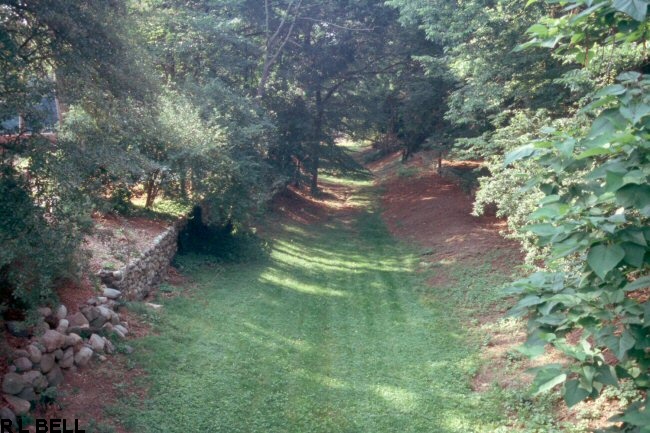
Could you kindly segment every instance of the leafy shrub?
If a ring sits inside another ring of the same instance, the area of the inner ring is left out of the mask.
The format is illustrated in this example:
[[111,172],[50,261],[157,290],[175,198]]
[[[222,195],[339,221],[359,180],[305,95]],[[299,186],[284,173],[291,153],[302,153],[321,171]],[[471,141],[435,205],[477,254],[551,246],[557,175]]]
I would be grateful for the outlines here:
[[74,278],[81,260],[77,248],[81,241],[83,231],[89,227],[89,219],[79,212],[80,206],[72,200],[66,201],[65,191],[60,191],[59,201],[51,203],[49,207],[39,206],[30,193],[31,187],[22,175],[8,167],[4,167],[0,175],[0,264],[0,287],[2,291],[2,301],[21,307],[28,308],[37,307],[54,296],[50,288],[58,280],[65,278]]

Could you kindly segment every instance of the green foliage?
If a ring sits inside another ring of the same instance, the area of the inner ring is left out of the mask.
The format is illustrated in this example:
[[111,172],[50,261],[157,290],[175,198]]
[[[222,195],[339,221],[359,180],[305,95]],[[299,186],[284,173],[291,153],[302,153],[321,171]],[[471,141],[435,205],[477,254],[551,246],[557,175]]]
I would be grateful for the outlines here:
[[408,178],[417,176],[420,170],[416,167],[411,167],[399,166],[396,172],[399,177],[403,177]]
[[[647,143],[650,108],[650,77],[635,73],[621,74],[618,83],[602,89],[585,111],[596,114],[591,128],[585,135],[573,136],[560,132],[555,133],[552,140],[541,140],[534,143],[534,153],[523,157],[533,157],[543,171],[536,181],[545,196],[539,208],[530,215],[528,229],[538,237],[538,244],[549,247],[548,270],[562,268],[562,272],[540,272],[513,285],[513,292],[525,295],[514,310],[529,311],[530,346],[550,343],[576,361],[568,376],[563,370],[558,370],[557,383],[565,382],[564,395],[568,404],[573,404],[587,397],[596,397],[605,385],[616,385],[619,377],[631,377],[638,389],[647,389],[650,384],[646,321],[647,301],[640,293],[649,286],[647,253],[650,234],[647,229],[650,215],[650,197],[647,186],[650,174]],[[578,345],[569,343],[565,336],[576,328],[582,331]],[[607,350],[617,358],[615,369],[604,357]],[[631,415],[623,419],[633,423],[635,418]]]
[[[600,88],[581,112],[590,119],[589,127],[547,131],[548,135],[510,153],[505,159],[506,164],[528,158],[541,171],[529,182],[544,195],[524,228],[536,238],[538,245],[547,249],[546,269],[514,284],[511,291],[522,296],[513,312],[527,315],[529,319],[529,338],[523,350],[531,354],[539,353],[544,345],[551,344],[573,361],[568,367],[548,366],[537,374],[537,389],[540,393],[561,383],[565,401],[571,406],[586,398],[595,398],[608,386],[616,386],[621,378],[628,378],[637,390],[647,390],[650,386],[647,325],[648,301],[644,294],[650,286],[648,254],[650,208],[648,135],[650,115],[650,77],[636,72],[624,72],[618,76],[616,83]],[[528,31],[536,36],[526,45],[567,47],[566,37],[577,43],[584,39],[587,31],[597,40],[610,42],[610,25],[632,33],[623,39],[623,44],[636,44],[639,29],[645,29],[645,2],[596,2],[578,14],[566,14],[557,19],[543,18],[540,25]],[[623,431],[646,431],[648,426],[646,400],[631,405],[617,420],[623,421]],[[567,337],[576,330],[579,341]]]
[[[51,203],[51,207],[39,206],[29,192],[33,187],[15,170],[5,167],[0,175],[0,243],[4,246],[0,250],[0,285],[4,301],[23,308],[30,308],[38,306],[52,297],[51,286],[62,278],[75,278],[78,267],[83,261],[77,250],[83,231],[89,227],[89,219],[79,210],[84,208],[71,200]],[[57,188],[61,199],[67,198],[65,190]],[[42,203],[47,203],[44,197],[38,196]]]

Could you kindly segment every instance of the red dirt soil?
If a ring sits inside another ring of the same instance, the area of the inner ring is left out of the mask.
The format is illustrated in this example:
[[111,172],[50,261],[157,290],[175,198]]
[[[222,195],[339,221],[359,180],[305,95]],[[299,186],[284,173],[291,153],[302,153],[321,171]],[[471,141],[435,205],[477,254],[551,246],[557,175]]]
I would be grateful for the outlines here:
[[[410,162],[406,167],[419,167],[423,169],[416,177],[398,177],[386,172],[387,165],[399,155],[395,155],[370,167],[376,172],[381,171],[389,176],[383,183],[385,190],[382,200],[384,211],[383,216],[391,233],[397,237],[402,238],[431,249],[433,258],[437,261],[445,259],[463,260],[472,257],[479,257],[490,251],[501,250],[513,252],[505,256],[514,256],[520,260],[519,247],[515,242],[504,239],[498,232],[506,229],[505,221],[489,216],[476,217],[471,215],[472,209],[472,198],[465,193],[452,181],[437,174],[431,168],[427,169],[421,158]],[[478,167],[480,163],[472,162],[461,162],[454,166]],[[503,263],[504,266],[511,267],[512,263]]]
[[[352,190],[348,186],[320,182],[321,193],[316,197],[312,196],[306,187],[300,187],[290,186],[284,191],[275,196],[270,206],[270,216],[274,216],[280,220],[286,220],[305,225],[311,224],[329,219],[334,217],[343,218],[351,213],[356,211],[355,206],[348,201],[352,194]],[[259,223],[258,234],[270,234],[273,230],[268,223]]]
[[39,408],[35,414],[36,418],[57,419],[66,419],[69,426],[73,423],[75,419],[79,419],[79,428],[88,431],[88,426],[95,426],[94,431],[105,431],[97,428],[110,426],[118,433],[127,433],[123,426],[108,417],[105,411],[110,406],[115,404],[124,393],[128,393],[129,397],[139,396],[142,401],[146,395],[145,389],[137,388],[134,382],[143,374],[141,370],[128,368],[125,356],[117,356],[109,356],[107,360],[102,363],[95,361],[77,372],[65,371],[65,382],[57,388],[58,397],[55,403]]

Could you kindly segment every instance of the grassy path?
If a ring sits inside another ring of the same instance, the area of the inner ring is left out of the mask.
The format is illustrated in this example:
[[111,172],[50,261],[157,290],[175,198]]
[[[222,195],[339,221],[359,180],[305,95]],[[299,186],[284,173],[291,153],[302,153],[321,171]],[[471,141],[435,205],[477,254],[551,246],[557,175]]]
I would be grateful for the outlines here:
[[357,212],[309,226],[283,223],[272,240],[270,258],[251,263],[216,266],[186,257],[183,262],[195,284],[189,297],[183,296],[166,301],[157,333],[137,342],[137,360],[149,371],[150,399],[120,414],[127,428],[135,432],[342,432],[464,432],[488,432],[499,418],[496,403],[481,399],[469,389],[469,374],[475,366],[478,345],[468,338],[449,306],[421,300],[427,289],[422,276],[414,272],[418,256],[391,238],[374,207],[371,186],[365,185],[366,196],[357,191],[356,203],[370,203]]

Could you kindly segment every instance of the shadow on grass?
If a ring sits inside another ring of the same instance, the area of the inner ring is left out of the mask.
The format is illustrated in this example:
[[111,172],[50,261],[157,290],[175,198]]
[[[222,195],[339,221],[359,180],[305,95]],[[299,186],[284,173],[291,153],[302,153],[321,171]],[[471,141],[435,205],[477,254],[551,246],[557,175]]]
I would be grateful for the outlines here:
[[391,239],[375,211],[358,212],[350,224],[334,222],[309,226],[286,225],[276,233],[265,260],[219,262],[219,271],[204,265],[206,257],[194,254],[182,255],[177,259],[196,283],[192,298],[180,297],[165,300],[162,321],[154,334],[136,342],[135,359],[147,370],[150,392],[147,401],[128,401],[119,414],[132,432],[418,432],[487,432],[499,417],[495,402],[482,401],[470,391],[469,375],[476,366],[476,348],[446,305],[421,303],[422,277],[414,272],[417,256]]

